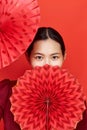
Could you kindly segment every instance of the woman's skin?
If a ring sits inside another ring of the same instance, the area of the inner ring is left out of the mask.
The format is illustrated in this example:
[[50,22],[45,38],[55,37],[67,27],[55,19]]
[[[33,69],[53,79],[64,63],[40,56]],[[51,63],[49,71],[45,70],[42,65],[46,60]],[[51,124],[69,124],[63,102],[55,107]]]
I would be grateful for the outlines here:
[[53,40],[50,38],[49,38],[45,40],[40,40],[35,42],[32,50],[30,56],[29,60],[32,67],[38,66],[42,66],[46,64],[53,66],[58,65],[60,67],[62,67],[65,57],[66,56],[63,56],[60,44],[54,40]]

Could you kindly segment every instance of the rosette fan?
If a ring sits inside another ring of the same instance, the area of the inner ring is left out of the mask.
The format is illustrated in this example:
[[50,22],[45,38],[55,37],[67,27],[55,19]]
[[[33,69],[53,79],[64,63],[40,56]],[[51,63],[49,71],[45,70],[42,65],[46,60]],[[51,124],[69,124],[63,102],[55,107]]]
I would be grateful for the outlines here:
[[19,56],[23,54],[29,45],[31,43],[36,32],[38,27],[40,16],[40,12],[39,7],[37,1],[38,0],[0,0],[0,69],[7,66],[12,62],[16,60]]
[[73,130],[75,127],[77,123],[82,117],[82,113],[85,109],[84,101],[85,99],[80,85],[73,75],[68,72],[68,71],[64,69],[60,69],[56,66],[54,67],[48,66],[50,65],[46,65],[42,67],[35,67],[35,68],[31,70],[27,70],[23,76],[18,79],[17,85],[13,87],[12,92],[13,93],[10,99],[11,103],[11,110],[14,115],[14,119],[20,126],[22,130]]

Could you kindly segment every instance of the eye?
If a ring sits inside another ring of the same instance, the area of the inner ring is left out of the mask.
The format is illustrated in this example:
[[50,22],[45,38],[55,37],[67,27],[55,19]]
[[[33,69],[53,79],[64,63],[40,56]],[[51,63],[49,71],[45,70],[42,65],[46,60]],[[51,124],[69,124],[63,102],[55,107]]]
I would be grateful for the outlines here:
[[52,60],[57,60],[59,57],[60,56],[52,56]]
[[35,59],[41,61],[43,58],[43,56],[38,56],[40,55],[36,56],[35,55]]

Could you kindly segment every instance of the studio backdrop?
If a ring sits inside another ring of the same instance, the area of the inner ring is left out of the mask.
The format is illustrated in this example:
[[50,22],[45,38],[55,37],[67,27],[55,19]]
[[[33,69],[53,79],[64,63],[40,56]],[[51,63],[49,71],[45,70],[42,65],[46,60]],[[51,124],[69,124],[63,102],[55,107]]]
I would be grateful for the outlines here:
[[[56,29],[60,32],[63,37],[66,47],[66,53],[67,53],[65,62],[63,67],[66,68],[78,78],[80,83],[82,84],[84,92],[87,96],[87,79],[86,81],[87,73],[87,0],[66,0],[38,0],[40,8],[41,16],[40,26],[50,26]],[[9,66],[0,70],[0,80],[7,78],[14,79],[16,79],[25,72],[25,70],[29,68],[29,65],[26,59],[24,53],[18,60],[14,62]],[[2,130],[2,124],[0,128]]]

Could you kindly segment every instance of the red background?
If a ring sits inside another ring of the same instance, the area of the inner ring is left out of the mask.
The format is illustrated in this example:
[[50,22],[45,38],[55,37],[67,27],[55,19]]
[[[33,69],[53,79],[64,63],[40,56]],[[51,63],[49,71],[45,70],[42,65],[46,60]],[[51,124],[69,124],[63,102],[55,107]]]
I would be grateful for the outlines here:
[[[41,11],[41,19],[40,26],[49,26],[53,27],[59,31],[62,35],[64,39],[67,51],[66,50],[67,54],[66,60],[64,64],[64,68],[68,68],[70,71],[72,73],[78,78],[83,87],[84,92],[87,96],[87,86],[86,88],[87,82],[86,78],[87,76],[87,0],[47,0],[39,0],[39,3]],[[26,60],[24,55],[22,55],[17,61],[13,63],[8,67],[4,68],[5,69],[0,70],[0,80],[4,79],[5,78],[16,79],[21,75],[24,73],[25,69],[28,69],[29,66],[27,60]],[[2,130],[2,128],[0,128],[0,130]]]

